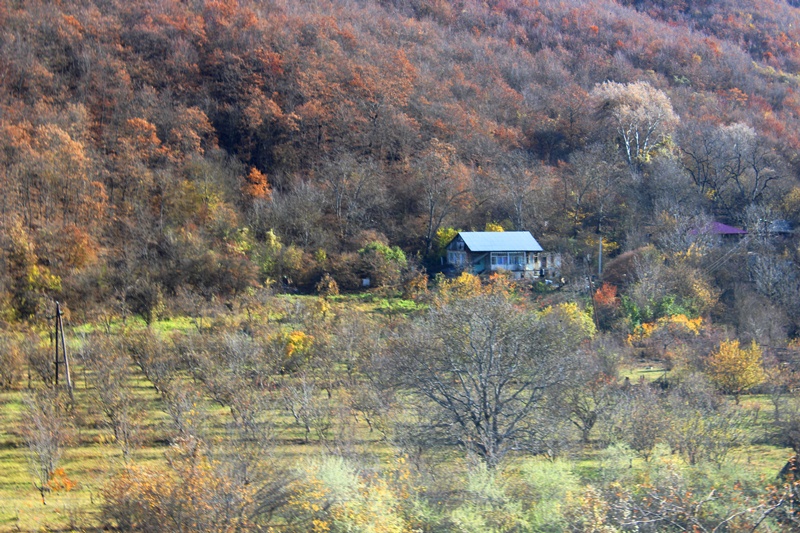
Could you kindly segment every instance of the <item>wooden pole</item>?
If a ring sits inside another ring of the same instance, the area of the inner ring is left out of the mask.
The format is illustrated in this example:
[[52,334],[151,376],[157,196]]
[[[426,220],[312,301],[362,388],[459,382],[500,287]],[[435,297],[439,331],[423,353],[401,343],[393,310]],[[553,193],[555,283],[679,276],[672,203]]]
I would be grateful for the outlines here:
[[603,238],[601,234],[600,238],[598,256],[598,278],[599,280],[602,276],[602,272],[603,250]]
[[56,372],[55,380],[56,386],[58,385],[59,371],[59,366],[62,362],[59,356],[59,344],[60,342],[66,385],[72,402],[74,403],[73,387],[71,379],[69,361],[66,349],[63,322],[62,318],[63,314],[60,308],[60,303],[56,301],[56,315],[55,330],[56,334],[55,338]]
[[55,365],[55,387],[58,388],[59,382],[59,367],[60,363],[59,354],[59,326],[60,306],[59,302],[56,302],[56,310],[54,326],[55,331],[52,339],[54,343],[55,353],[54,361]]

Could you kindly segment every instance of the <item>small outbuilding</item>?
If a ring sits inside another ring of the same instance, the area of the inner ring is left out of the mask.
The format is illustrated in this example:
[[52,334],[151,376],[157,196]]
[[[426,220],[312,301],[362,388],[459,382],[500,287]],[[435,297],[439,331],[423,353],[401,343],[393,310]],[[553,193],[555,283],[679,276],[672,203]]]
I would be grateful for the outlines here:
[[458,270],[480,275],[500,270],[510,271],[515,279],[534,279],[554,277],[560,269],[560,254],[545,252],[529,231],[511,231],[509,232],[459,232],[446,247],[448,264]]

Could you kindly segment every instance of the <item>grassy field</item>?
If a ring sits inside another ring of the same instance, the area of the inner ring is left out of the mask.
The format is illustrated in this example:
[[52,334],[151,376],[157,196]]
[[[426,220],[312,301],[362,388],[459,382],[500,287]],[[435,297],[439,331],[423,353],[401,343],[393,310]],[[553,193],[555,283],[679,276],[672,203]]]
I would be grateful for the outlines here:
[[[25,383],[20,382],[14,391],[0,391],[0,531],[89,530],[102,526],[99,519],[102,500],[102,488],[111,476],[125,464],[122,453],[102,415],[90,399],[91,380],[78,365],[74,370],[77,427],[60,463],[67,478],[76,484],[72,490],[48,493],[44,505],[33,481],[27,446],[20,428],[24,406]],[[143,408],[139,422],[141,439],[132,454],[132,460],[139,464],[164,465],[169,436],[168,419],[161,398],[137,367],[132,366],[131,387]],[[305,444],[303,430],[295,424],[287,410],[277,405],[268,415],[275,422],[275,455],[288,464],[296,464],[306,457],[325,451],[328,444],[313,437]],[[771,481],[790,455],[790,451],[763,444],[754,444],[739,448],[726,459],[726,468]],[[598,478],[611,460],[629,461],[628,467],[638,471],[651,467],[638,458],[615,457],[614,452],[590,445],[571,449],[566,458],[574,474],[583,482],[588,483]],[[412,302],[373,297],[343,298],[333,300],[333,306],[350,306],[381,315],[406,315],[418,312],[421,306]],[[392,451],[377,432],[370,432],[363,420],[349,420],[350,444],[359,453],[370,454],[377,458],[390,456]],[[760,413],[753,417],[748,430],[756,443],[767,430],[765,423],[772,414],[769,399],[762,396],[745,396],[741,406]],[[224,435],[230,419],[230,410],[207,400],[201,409],[207,415],[206,432],[211,437]],[[162,335],[188,331],[198,327],[197,319],[178,318],[156,322],[152,327]],[[620,376],[651,381],[664,375],[664,370],[651,363],[624,367]],[[119,330],[123,325],[114,323],[105,325],[85,325],[69,331],[72,351],[80,349],[80,339],[98,329]],[[676,464],[680,460],[664,448],[653,461]],[[515,468],[537,458],[519,457],[513,461]],[[143,323],[130,319],[125,327],[145,328]]]
[[[59,463],[69,480],[75,483],[74,489],[48,493],[44,505],[35,484],[28,448],[20,428],[26,383],[18,383],[13,391],[0,391],[0,532],[11,531],[71,530],[98,527],[102,488],[114,472],[125,466],[123,455],[102,415],[89,398],[92,386],[92,377],[73,362],[72,374],[76,408],[74,434]],[[140,465],[163,465],[168,444],[168,417],[161,398],[152,385],[135,365],[131,364],[130,386],[143,407],[139,423],[141,438],[130,459]],[[278,406],[268,415],[275,427],[275,452],[283,460],[290,463],[325,450],[327,443],[313,437],[306,442],[303,430],[295,424],[287,410]],[[410,301],[377,297],[368,294],[354,297],[336,297],[331,299],[331,305],[386,315],[407,315],[425,307]],[[130,317],[125,320],[99,324],[85,324],[68,330],[68,348],[71,354],[81,350],[82,339],[98,330],[115,334],[125,330],[146,328],[144,321],[137,317]],[[211,318],[172,317],[152,323],[150,329],[163,336],[193,331],[211,324]],[[206,421],[205,433],[212,438],[222,438],[231,419],[229,409],[207,399],[202,408]],[[348,429],[358,436],[354,441],[359,446],[379,455],[387,452],[378,433],[371,433],[363,422]],[[299,302],[314,303],[315,297],[280,297],[289,308]],[[284,312],[262,318],[273,321],[286,319]]]

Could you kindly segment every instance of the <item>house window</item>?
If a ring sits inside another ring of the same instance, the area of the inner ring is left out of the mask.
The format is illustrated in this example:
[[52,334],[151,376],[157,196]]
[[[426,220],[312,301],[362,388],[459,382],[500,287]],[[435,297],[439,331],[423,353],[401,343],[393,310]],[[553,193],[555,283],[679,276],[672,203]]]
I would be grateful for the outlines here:
[[448,262],[452,265],[462,265],[466,263],[466,254],[463,252],[454,252],[450,251],[452,252],[448,252]]
[[498,268],[507,269],[512,265],[520,265],[524,264],[524,253],[493,252],[491,255],[491,265]]

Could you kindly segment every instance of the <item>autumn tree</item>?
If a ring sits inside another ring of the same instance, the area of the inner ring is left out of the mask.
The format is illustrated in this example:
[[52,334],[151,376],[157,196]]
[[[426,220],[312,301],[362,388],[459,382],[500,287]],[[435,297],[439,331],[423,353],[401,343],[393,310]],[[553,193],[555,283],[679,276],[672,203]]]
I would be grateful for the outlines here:
[[732,394],[737,404],[742,393],[763,382],[764,376],[762,349],[753,340],[750,346],[745,348],[741,347],[738,339],[722,341],[719,347],[708,359],[708,373],[710,378],[722,392]]
[[0,390],[10,390],[22,375],[24,358],[19,342],[10,335],[3,333],[0,337]]
[[437,139],[432,139],[428,148],[416,163],[416,169],[421,191],[421,200],[424,211],[423,218],[425,227],[424,232],[424,250],[426,255],[431,253],[437,231],[453,211],[469,197],[469,173],[466,167],[458,161],[455,147]]
[[637,82],[625,84],[608,81],[595,87],[590,94],[597,102],[599,115],[615,133],[626,161],[631,167],[636,168],[650,159],[657,149],[667,141],[679,121],[679,117],[674,111],[669,97],[662,91],[645,82]]
[[408,467],[400,462],[399,467],[385,474],[364,475],[354,463],[341,457],[325,456],[309,460],[299,470],[297,480],[292,484],[293,492],[287,501],[288,505],[283,512],[291,527],[298,531],[328,531],[335,533],[358,530],[373,533],[400,533],[409,530],[408,514],[408,494],[410,473]]
[[104,501],[101,512],[104,520],[124,531],[158,532],[166,527],[179,531],[208,531],[219,532],[260,529],[272,522],[274,512],[288,504],[290,475],[276,470],[252,450],[237,450],[235,456],[219,454],[204,441],[191,437],[179,441],[167,451],[167,468],[154,468],[135,465],[128,466],[113,475],[103,488]]
[[542,177],[548,174],[546,167],[527,159],[520,154],[514,153],[503,159],[498,168],[497,176],[492,181],[489,187],[499,189],[500,199],[509,211],[515,230],[530,230],[537,217],[535,200],[537,195],[542,190]]
[[242,191],[245,197],[249,202],[266,201],[270,199],[272,193],[272,189],[269,183],[267,176],[253,166],[245,178],[242,187]]
[[5,264],[10,280],[9,292],[11,297],[12,313],[22,319],[31,319],[43,313],[47,295],[57,293],[61,288],[61,278],[51,273],[50,269],[41,263],[36,251],[35,243],[29,232],[17,219],[5,229],[5,234],[1,242],[5,252]]

